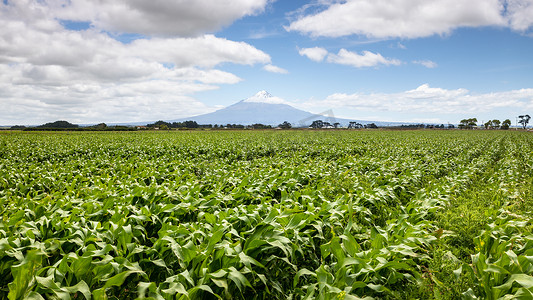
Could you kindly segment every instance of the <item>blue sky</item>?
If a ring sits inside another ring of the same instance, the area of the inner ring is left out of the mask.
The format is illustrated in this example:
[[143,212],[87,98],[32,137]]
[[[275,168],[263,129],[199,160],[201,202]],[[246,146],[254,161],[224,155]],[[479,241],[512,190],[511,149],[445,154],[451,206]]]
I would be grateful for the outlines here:
[[0,125],[38,124],[64,118],[74,123],[127,122],[170,120],[210,112],[249,97],[264,89],[294,107],[317,113],[331,109],[336,116],[361,120],[439,123],[457,123],[464,118],[513,120],[520,114],[533,114],[533,0],[442,0],[432,1],[416,0],[284,1],[250,0],[153,1],[119,0],[102,3],[95,0],[17,0],[0,3],[0,85],[0,102],[4,108],[0,113]]

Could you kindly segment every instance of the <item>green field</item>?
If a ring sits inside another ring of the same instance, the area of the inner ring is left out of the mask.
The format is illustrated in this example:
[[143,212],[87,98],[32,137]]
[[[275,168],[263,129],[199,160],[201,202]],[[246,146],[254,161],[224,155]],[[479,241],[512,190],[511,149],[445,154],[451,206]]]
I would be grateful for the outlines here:
[[230,299],[300,299],[304,298],[337,299],[381,298],[390,299],[451,299],[464,298],[503,299],[533,298],[533,136],[528,132],[488,131],[214,131],[95,133],[0,133],[0,299],[135,299]]

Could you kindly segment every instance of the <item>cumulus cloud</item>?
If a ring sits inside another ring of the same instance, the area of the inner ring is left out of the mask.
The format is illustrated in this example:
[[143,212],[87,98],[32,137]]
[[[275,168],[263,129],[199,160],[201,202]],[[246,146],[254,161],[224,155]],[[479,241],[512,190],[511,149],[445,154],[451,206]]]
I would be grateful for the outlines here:
[[384,58],[381,54],[368,51],[364,51],[360,54],[346,50],[347,49],[342,49],[336,54],[328,54],[327,61],[330,62],[340,64],[347,65],[359,68],[364,67],[371,67],[381,65],[400,65],[401,61],[394,59],[390,59]]
[[329,53],[326,49],[318,47],[308,48],[299,49],[299,55],[306,56],[313,61],[320,62],[326,59],[327,62],[351,66],[356,68],[369,67],[373,67],[381,65],[400,65],[402,62],[396,59],[389,59],[382,56],[381,54],[368,51],[363,51],[361,54],[344,49],[340,49],[337,54]]
[[[190,37],[158,37],[138,39],[126,44],[118,41],[94,26],[86,30],[76,31],[65,29],[57,18],[58,5],[88,5],[87,10],[96,9],[93,1],[54,1],[21,0],[0,2],[0,82],[0,100],[3,108],[0,112],[0,124],[27,124],[31,119],[32,125],[60,118],[69,118],[74,122],[84,123],[115,120],[121,122],[179,118],[214,110],[195,100],[191,95],[198,92],[215,89],[221,84],[234,84],[242,80],[234,74],[216,69],[220,65],[226,63],[249,65],[270,64],[270,55],[246,43],[233,41],[207,34]],[[132,1],[131,9],[142,4],[138,1]],[[248,1],[252,11],[258,1]],[[120,1],[101,5],[124,5]],[[207,1],[197,1],[207,5]]]
[[533,0],[473,0],[469,1],[457,0],[438,0],[434,1],[418,0],[399,0],[395,1],[379,0],[348,0],[340,2],[333,1],[327,4],[325,10],[307,14],[303,13],[285,29],[289,31],[296,31],[313,36],[337,37],[351,35],[361,35],[373,38],[389,38],[393,37],[406,38],[417,38],[430,36],[436,34],[445,35],[460,27],[507,26],[514,30],[523,31],[530,29],[533,24],[531,16],[533,12]]
[[263,69],[269,72],[283,74],[288,74],[289,72],[287,70],[277,66],[269,64],[268,64],[264,66]]
[[62,19],[91,22],[92,26],[101,30],[115,32],[138,33],[148,35],[194,36],[209,32],[213,32],[225,26],[242,17],[257,14],[263,11],[269,0],[186,0],[177,1],[157,0],[148,1],[142,0],[116,0],[112,1],[90,0],[50,0],[47,2],[55,8],[54,12],[55,16]]
[[155,60],[161,60],[174,63],[178,66],[192,66],[213,67],[223,62],[251,65],[258,63],[266,63],[270,62],[270,56],[267,54],[244,42],[236,42],[210,35],[205,35],[200,37],[190,38],[150,39],[140,39],[136,40],[131,44],[125,46],[126,50],[140,57]]
[[213,109],[196,100],[189,95],[202,91],[216,89],[219,82],[235,82],[241,80],[234,75],[217,70],[200,70],[192,68],[188,69],[170,70],[171,75],[161,74],[158,78],[157,74],[147,80],[135,78],[131,80],[124,79],[118,82],[102,80],[90,80],[80,75],[81,78],[71,78],[71,72],[60,66],[34,66],[26,64],[15,64],[8,66],[0,64],[0,99],[3,108],[0,112],[0,124],[38,124],[64,118],[77,123],[146,121],[161,119],[174,119],[212,111]]
[[533,26],[533,1],[529,0],[506,0],[507,8],[507,17],[510,27],[515,30],[522,31],[526,31]]
[[305,56],[312,60],[316,62],[320,62],[323,61],[326,56],[327,56],[328,52],[326,49],[318,47],[314,47],[312,48],[305,48],[299,49],[299,53],[301,56]]
[[418,64],[423,66],[427,68],[436,68],[438,66],[437,63],[434,62],[430,60],[417,60],[413,61],[414,64]]
[[431,87],[427,84],[424,84],[415,89],[397,93],[373,93],[369,94],[361,93],[348,94],[344,93],[337,93],[330,95],[322,100],[314,101],[307,104],[307,108],[318,107],[333,107],[336,109],[354,109],[358,111],[411,113],[428,114],[442,114],[465,113],[474,114],[508,108],[517,109],[529,109],[533,108],[533,89],[525,89],[483,94],[475,94],[465,89],[457,89],[453,90]]

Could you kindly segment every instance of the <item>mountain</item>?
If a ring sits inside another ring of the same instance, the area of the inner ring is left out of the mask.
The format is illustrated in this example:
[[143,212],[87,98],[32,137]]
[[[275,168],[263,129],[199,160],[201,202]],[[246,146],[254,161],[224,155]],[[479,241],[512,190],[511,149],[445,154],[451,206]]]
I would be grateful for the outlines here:
[[188,120],[196,121],[199,124],[220,124],[224,125],[229,124],[236,124],[249,125],[258,123],[268,125],[277,125],[287,121],[295,127],[307,127],[315,120],[321,120],[333,123],[338,122],[343,126],[347,126],[351,120],[363,124],[374,123],[378,126],[388,126],[393,123],[342,119],[337,119],[333,117],[330,110],[324,114],[315,114],[294,108],[281,99],[272,95],[265,91],[261,91],[248,99],[242,100],[234,104],[211,113],[170,121],[173,122],[182,122]]

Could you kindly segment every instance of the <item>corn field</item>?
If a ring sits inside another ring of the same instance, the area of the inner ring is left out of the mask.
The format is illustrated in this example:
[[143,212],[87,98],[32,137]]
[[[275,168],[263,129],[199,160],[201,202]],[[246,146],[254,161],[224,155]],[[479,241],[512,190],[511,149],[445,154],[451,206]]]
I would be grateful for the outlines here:
[[0,299],[435,299],[533,299],[533,135],[527,132],[495,131],[175,131],[159,132],[0,133]]

